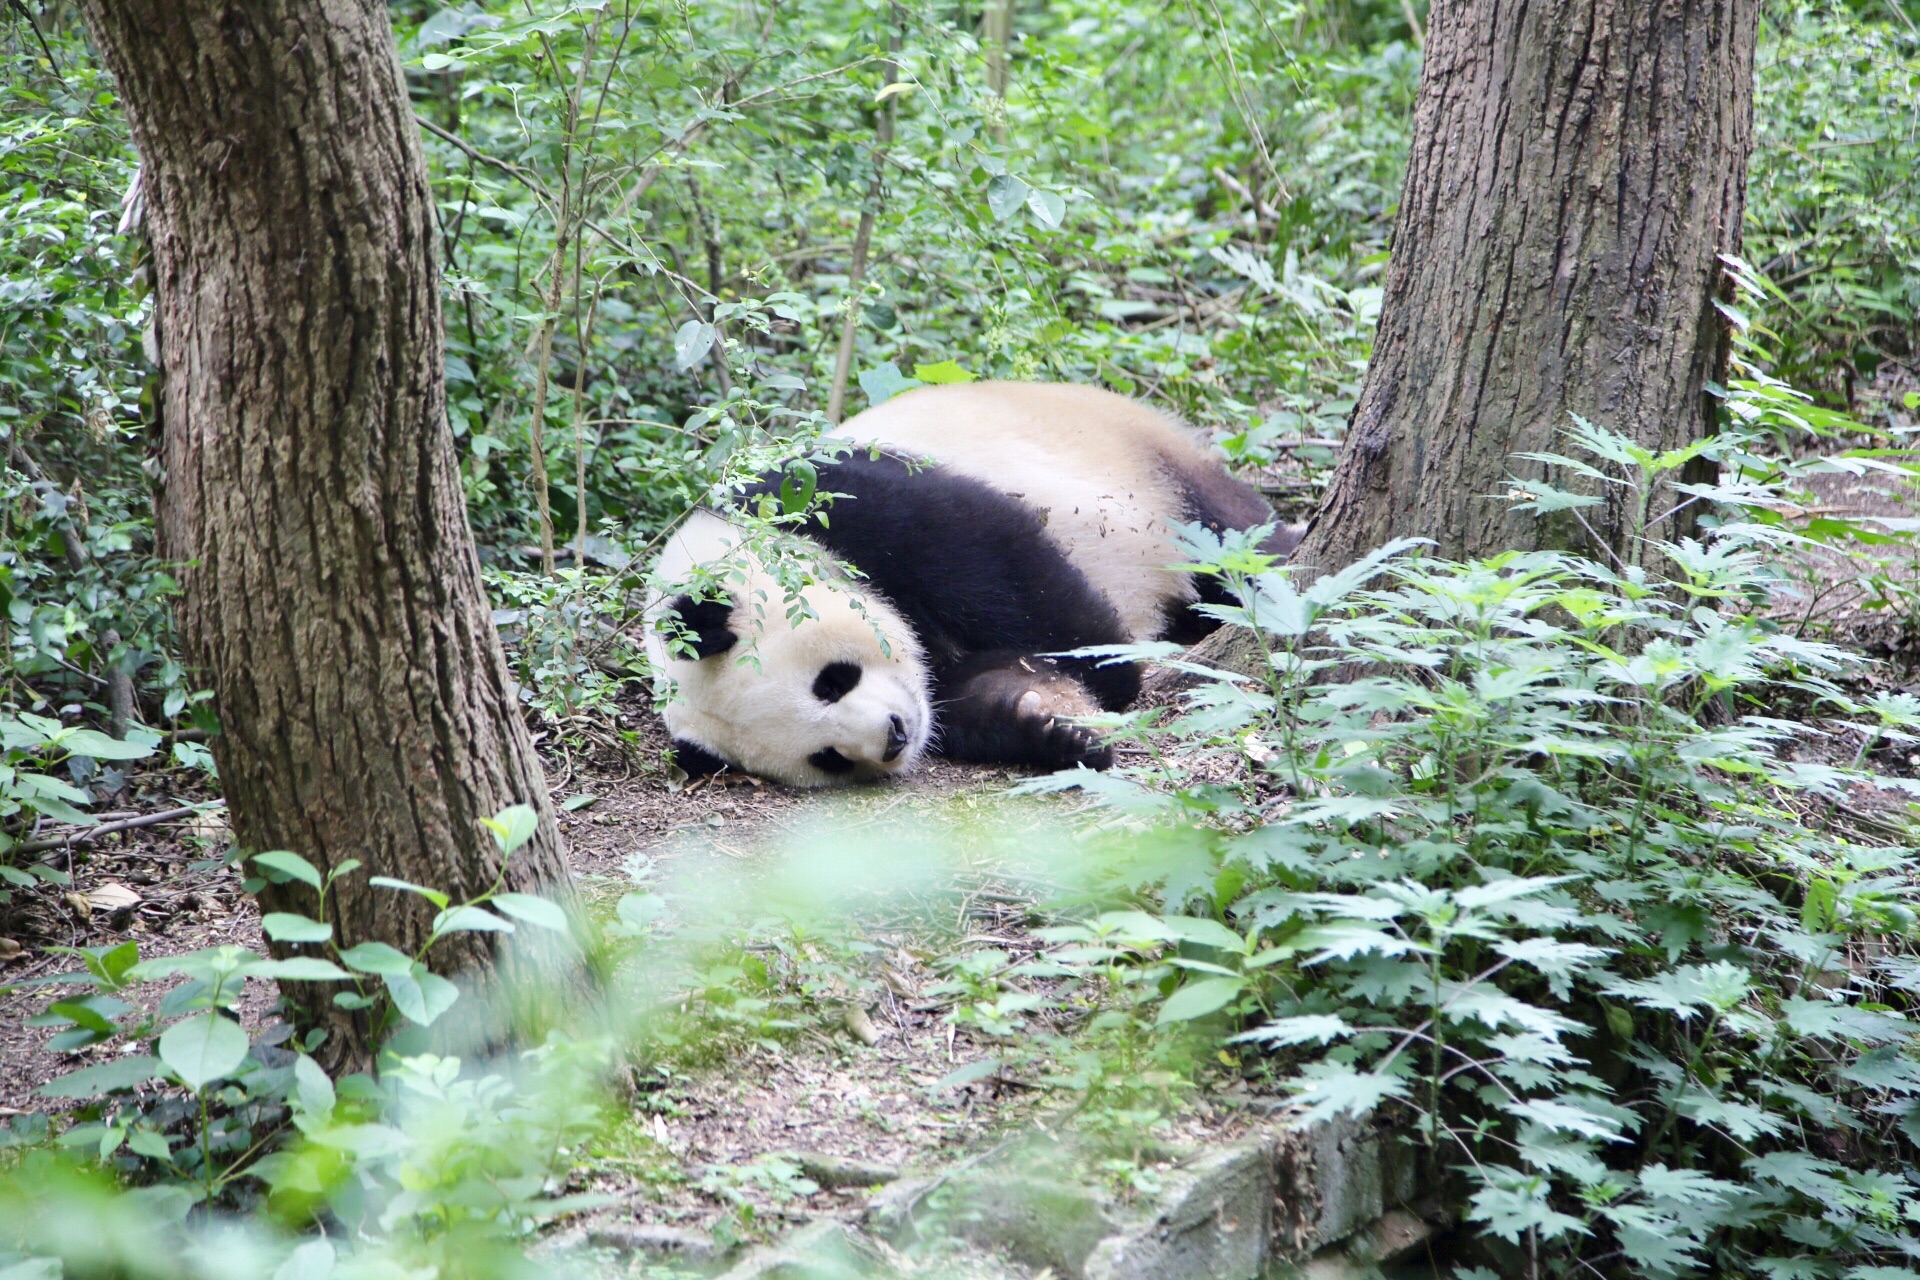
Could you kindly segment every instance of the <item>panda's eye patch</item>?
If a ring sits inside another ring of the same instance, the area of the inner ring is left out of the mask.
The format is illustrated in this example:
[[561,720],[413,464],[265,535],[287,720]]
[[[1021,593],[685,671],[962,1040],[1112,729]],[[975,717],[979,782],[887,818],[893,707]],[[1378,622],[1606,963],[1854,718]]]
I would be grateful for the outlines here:
[[828,774],[843,774],[853,771],[855,764],[833,748],[829,747],[813,753],[807,758],[810,765]]
[[837,702],[859,684],[863,674],[862,667],[856,663],[837,661],[826,664],[821,670],[812,685],[812,691],[815,697],[824,703],[831,704]]

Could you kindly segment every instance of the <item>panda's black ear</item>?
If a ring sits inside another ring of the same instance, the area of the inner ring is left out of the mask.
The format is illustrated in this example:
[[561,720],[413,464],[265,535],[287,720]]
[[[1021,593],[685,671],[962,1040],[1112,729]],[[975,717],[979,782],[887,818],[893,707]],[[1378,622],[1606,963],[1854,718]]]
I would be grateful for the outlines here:
[[661,630],[671,638],[679,638],[692,648],[699,658],[704,659],[728,652],[739,639],[729,626],[733,605],[731,600],[703,601],[685,593],[671,600],[662,622]]

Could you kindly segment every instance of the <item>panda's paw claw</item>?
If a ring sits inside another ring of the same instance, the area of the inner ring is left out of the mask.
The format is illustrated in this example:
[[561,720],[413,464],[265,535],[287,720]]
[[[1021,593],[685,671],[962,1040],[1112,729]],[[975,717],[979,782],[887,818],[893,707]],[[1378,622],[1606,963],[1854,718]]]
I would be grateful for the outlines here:
[[1111,767],[1113,756],[1112,749],[1093,731],[1081,726],[1054,720],[1044,725],[1043,754],[1056,768],[1065,769],[1081,766],[1103,771]]

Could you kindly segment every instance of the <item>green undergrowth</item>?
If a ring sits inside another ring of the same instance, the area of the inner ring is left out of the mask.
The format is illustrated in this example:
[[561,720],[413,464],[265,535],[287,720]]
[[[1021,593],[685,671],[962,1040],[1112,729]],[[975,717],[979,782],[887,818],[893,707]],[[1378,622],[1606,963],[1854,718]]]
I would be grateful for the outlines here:
[[[579,923],[555,902],[493,887],[462,903],[430,888],[375,877],[376,886],[428,899],[436,913],[428,940],[414,956],[377,941],[341,945],[328,900],[339,880],[362,873],[351,861],[323,876],[299,854],[271,851],[248,858],[255,877],[311,890],[308,911],[268,913],[262,923],[278,957],[233,944],[143,960],[137,943],[62,949],[79,967],[6,988],[78,987],[78,993],[56,994],[28,1024],[53,1031],[43,1051],[80,1063],[40,1088],[47,1111],[12,1116],[0,1129],[0,1276],[27,1278],[267,1276],[286,1280],[415,1275],[510,1276],[536,1273],[512,1241],[579,1205],[556,1193],[574,1158],[611,1125],[610,1044],[592,1036],[550,1032],[521,1053],[476,1053],[492,1022],[483,1005],[427,966],[436,944],[458,932],[546,936],[519,955],[578,954]],[[248,982],[326,983],[338,1008],[358,1015],[381,1050],[376,1073],[329,1074],[320,1061],[339,1059],[325,1032],[274,1019],[250,1032],[241,1017]],[[518,806],[489,821],[505,865],[536,829],[533,810]]]
[[[931,825],[847,824],[791,844],[744,882],[709,867],[668,880],[639,860],[594,919],[570,923],[546,903],[492,892],[464,905],[434,897],[443,929],[579,930],[605,993],[524,1058],[469,1062],[420,1049],[407,1026],[444,1019],[460,997],[413,956],[333,943],[322,881],[297,859],[262,854],[257,867],[316,889],[314,912],[267,921],[304,959],[270,961],[232,948],[145,966],[127,949],[82,955],[97,995],[48,1007],[67,1048],[116,1038],[136,1048],[56,1087],[84,1109],[44,1129],[16,1119],[2,1214],[13,1247],[101,1275],[80,1244],[45,1229],[77,1208],[199,1241],[251,1219],[258,1256],[290,1256],[299,1228],[326,1234],[326,1276],[430,1258],[453,1274],[509,1274],[542,1221],[594,1203],[564,1198],[570,1178],[601,1169],[656,1188],[690,1179],[600,1089],[614,1061],[636,1068],[638,1110],[672,1113],[703,1070],[833,1033],[846,1008],[874,998],[884,949],[909,931],[939,979],[924,992],[981,1049],[935,1089],[1001,1075],[1037,1089],[1050,1120],[1124,1196],[1151,1192],[1173,1123],[1196,1095],[1249,1088],[1294,1101],[1297,1120],[1381,1112],[1462,1224],[1441,1259],[1457,1275],[1897,1277],[1920,1255],[1920,1074],[1914,860],[1900,803],[1871,811],[1855,783],[1898,797],[1917,784],[1868,772],[1878,750],[1920,737],[1920,703],[1866,687],[1858,657],[1770,620],[1780,548],[1809,535],[1763,518],[1807,464],[1779,461],[1768,439],[1804,415],[1804,402],[1758,377],[1729,389],[1740,430],[1655,458],[1594,424],[1576,424],[1556,467],[1588,471],[1653,523],[1652,494],[1696,453],[1720,463],[1720,481],[1681,492],[1709,513],[1694,538],[1641,543],[1628,563],[1541,552],[1450,565],[1400,543],[1309,587],[1293,583],[1244,536],[1189,535],[1191,562],[1232,591],[1219,619],[1262,637],[1252,676],[1202,669],[1181,705],[1108,718],[1143,763],[1031,780],[1028,793],[1077,789],[1098,807],[1056,830]],[[327,1081],[307,1040],[250,1040],[227,1015],[248,976],[334,980],[346,1002],[399,1033],[378,1077]],[[1030,889],[1040,953],[970,944],[953,906],[986,874]],[[751,1208],[809,1194],[804,1177],[770,1159],[698,1176],[743,1239],[762,1229]],[[124,997],[165,972],[190,978],[154,1015]],[[1533,482],[1529,507],[1576,512],[1594,499]],[[116,1261],[123,1274],[211,1274],[178,1249],[159,1272]],[[510,849],[528,816],[507,814],[497,832]],[[1183,661],[1152,645],[1107,656]]]
[[[634,1129],[615,1083],[634,1078],[641,1114],[682,1106],[698,1072],[825,1037],[879,982],[880,932],[916,929],[943,1016],[983,1048],[942,1084],[1018,1077],[1070,1121],[1119,1190],[1150,1191],[1158,1142],[1196,1095],[1253,1086],[1317,1114],[1382,1112],[1461,1212],[1457,1274],[1858,1278],[1920,1275],[1913,853],[1900,803],[1870,804],[1853,781],[1913,748],[1920,708],[1777,605],[1807,541],[1857,556],[1888,537],[1799,500],[1811,472],[1903,468],[1904,418],[1875,382],[1912,359],[1920,270],[1912,113],[1920,44],[1910,3],[1767,4],[1745,254],[1728,318],[1744,335],[1697,537],[1605,563],[1546,554],[1451,566],[1407,546],[1311,588],[1290,584],[1247,543],[1194,541],[1193,561],[1236,592],[1223,620],[1267,637],[1254,678],[1204,672],[1184,705],[1110,721],[1147,763],[1036,782],[1099,801],[1075,836],[1014,831],[1042,954],[964,943],[951,876],[992,828],[840,835],[782,852],[783,884],[669,884],[643,864],[570,930],[612,996],[527,1053],[486,1059],[421,1044],[463,998],[418,957],[336,946],[323,907],[268,925],[293,958],[226,948],[156,963],[127,946],[78,950],[81,994],[50,999],[35,1020],[87,1065],[0,1137],[0,1277],[509,1275],[566,1267],[525,1253],[586,1169],[674,1187],[689,1175]],[[1103,383],[1184,414],[1283,499],[1309,504],[1337,447],[1368,356],[1420,58],[1401,3],[1187,4],[1152,12],[1112,0],[1020,6],[1007,95],[989,92],[976,11],[908,5],[505,4],[394,8],[442,222],[452,426],[469,507],[528,714],[565,733],[608,710],[640,669],[632,628],[646,554],[689,505],[814,446],[844,318],[853,311],[852,410],[916,383],[1013,376]],[[114,98],[67,6],[23,5],[0,15],[0,629],[8,664],[0,714],[0,895],[57,892],[63,871],[8,852],[50,821],[73,827],[171,734],[172,762],[203,773],[217,720],[178,662],[149,512],[158,436],[141,231],[121,214],[136,166]],[[392,1041],[375,1074],[328,1079],[308,1031],[243,1032],[234,1016],[247,981],[324,980]],[[1673,467],[1586,425],[1553,465],[1644,495]],[[558,932],[539,904],[439,901],[445,928]],[[796,1192],[790,1169],[714,1175],[708,1194],[739,1203]],[[105,741],[108,682],[124,673],[145,730]],[[1867,602],[1920,618],[1908,579],[1866,568]],[[752,514],[771,537],[813,497],[800,468],[791,497]],[[1525,501],[1578,522],[1580,497],[1530,484]],[[548,396],[536,422],[539,335],[553,324]],[[861,214],[874,215],[865,281],[850,281]],[[535,572],[544,505],[561,572]],[[303,880],[302,863],[266,855],[255,873]],[[554,193],[590,191],[590,229]]]
[[[1141,712],[1114,719],[1154,751],[1154,763],[1105,775],[1037,779],[1028,789],[1082,785],[1144,828],[1114,849],[1114,888],[1171,911],[1108,910],[1051,933],[1060,970],[1124,990],[1159,1023],[1205,1026],[1252,1076],[1294,1095],[1306,1120],[1387,1109],[1421,1157],[1442,1169],[1476,1239],[1459,1254],[1503,1274],[1905,1276],[1920,1253],[1920,1187],[1912,1173],[1920,1140],[1915,864],[1903,817],[1862,816],[1852,788],[1876,744],[1913,742],[1920,704],[1906,694],[1855,693],[1862,663],[1843,649],[1794,636],[1760,612],[1780,583],[1768,564],[1779,528],[1724,520],[1699,540],[1646,544],[1647,564],[1605,564],[1560,554],[1511,554],[1468,565],[1436,563],[1401,544],[1300,591],[1241,538],[1193,540],[1194,562],[1227,582],[1238,602],[1219,615],[1266,638],[1255,680],[1194,669],[1202,684],[1169,722]],[[1583,462],[1634,499],[1685,456],[1653,457],[1595,427],[1582,427]],[[1737,434],[1702,446],[1733,477],[1699,496],[1733,497],[1755,441]],[[1920,789],[1908,778],[1875,778],[1896,797]],[[1536,491],[1539,507],[1584,500]]]

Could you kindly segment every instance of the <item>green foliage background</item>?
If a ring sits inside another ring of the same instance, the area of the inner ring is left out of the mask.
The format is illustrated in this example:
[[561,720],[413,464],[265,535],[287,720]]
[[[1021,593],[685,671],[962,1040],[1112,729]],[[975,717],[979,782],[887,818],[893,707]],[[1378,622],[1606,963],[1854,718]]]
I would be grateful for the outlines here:
[[[963,5],[602,2],[393,6],[442,219],[452,421],[473,517],[499,588],[525,614],[529,697],[566,711],[604,685],[605,655],[555,641],[542,646],[542,620],[569,625],[611,602],[579,582],[508,581],[535,561],[544,495],[564,560],[584,507],[590,566],[625,560],[721,476],[741,446],[804,430],[829,392],[841,322],[857,304],[849,410],[902,383],[896,371],[953,362],[979,376],[1096,381],[1167,404],[1251,463],[1273,462],[1279,441],[1337,441],[1364,368],[1420,62],[1406,8],[1383,0],[1060,0],[1023,7],[1004,100],[986,89],[978,10]],[[189,709],[160,604],[173,585],[152,556],[153,373],[141,354],[147,318],[143,239],[125,205],[136,167],[108,80],[92,60],[70,9],[0,19],[0,432],[6,432],[0,620],[22,700],[97,703],[109,664],[137,673],[144,718],[157,728]],[[1890,3],[1769,8],[1761,61],[1748,257],[1787,291],[1767,319],[1782,372],[1838,399],[1911,346],[1920,300],[1913,104],[1920,96],[1912,17]],[[1288,445],[1283,493],[1308,505],[1327,445]],[[544,326],[553,326],[541,433],[547,486],[535,488],[533,424]],[[865,281],[848,287],[863,212],[874,215]]]
[[[1846,828],[1842,776],[1784,759],[1768,717],[1786,700],[1873,728],[1854,764],[1915,728],[1912,703],[1858,697],[1845,656],[1752,621],[1773,525],[1674,550],[1676,611],[1630,575],[1556,556],[1484,566],[1403,566],[1390,586],[1304,601],[1239,548],[1199,546],[1282,656],[1267,690],[1217,686],[1179,724],[1120,727],[1242,771],[1223,786],[1180,766],[1081,780],[1132,817],[1092,911],[1062,909],[1058,938],[1081,949],[1045,974],[1013,972],[989,953],[949,959],[952,1015],[1085,1098],[1088,1124],[1135,1136],[1159,1115],[1134,1077],[1191,1082],[1195,1039],[1329,1112],[1398,1099],[1418,1141],[1462,1173],[1496,1260],[1543,1248],[1568,1274],[1910,1276],[1920,1201],[1899,1167],[1915,1150],[1911,853]],[[1179,411],[1296,505],[1310,505],[1365,371],[1420,61],[1407,6],[1382,0],[1051,0],[1018,8],[1008,95],[989,92],[977,8],[916,4],[497,0],[392,8],[440,208],[452,425],[472,518],[531,713],[555,718],[597,708],[636,667],[617,632],[649,542],[714,486],[820,427],[851,312],[850,412],[915,380],[1013,376],[1099,382]],[[148,728],[217,728],[173,654],[149,511],[158,430],[135,170],[112,90],[64,4],[0,17],[0,628],[8,661],[0,839],[86,804],[104,761],[159,742],[101,746],[106,682],[129,672]],[[1752,320],[1720,455],[1729,483],[1776,494],[1794,464],[1759,461],[1767,441],[1823,419],[1785,387],[1885,426],[1874,378],[1913,355],[1920,285],[1920,34],[1912,4],[1768,4],[1745,257],[1778,288],[1742,300]],[[239,1045],[221,1020],[235,979],[272,963],[236,950],[196,960],[203,990],[160,1015],[229,1040],[222,1073],[159,1045],[140,1069],[217,1103],[220,1151],[202,1111],[199,1154],[111,1086],[79,1138],[137,1173],[219,1194],[254,1177],[331,1189],[349,1166],[315,1133],[426,1097],[465,1126],[519,1104],[439,1060],[405,1059],[341,1094]],[[443,1171],[392,1220],[437,1241],[476,1169],[509,1169],[511,1196],[478,1216],[520,1231],[543,1170],[507,1145],[478,1153],[451,1130],[393,1138],[381,1178],[411,1188],[417,1160]],[[799,995],[700,979],[687,1021],[648,1033],[679,1048],[789,1030]],[[1425,661],[1434,680],[1312,685],[1308,623],[1337,627],[1344,657]],[[369,968],[340,953],[361,988],[416,1023],[445,1012],[418,957]],[[1037,977],[1071,982],[1090,1019],[1073,1045],[1022,1040]],[[47,1222],[46,1204],[94,1205],[51,1164],[7,1185],[0,1209]],[[75,1043],[158,1031],[152,1018],[77,1000],[62,1014]],[[291,1115],[312,1142],[259,1174],[249,1144]],[[103,999],[153,975],[106,952],[83,956]],[[1598,432],[1585,442],[1629,482],[1672,460],[1635,459]],[[642,893],[623,900],[618,921],[643,934],[658,918]],[[538,571],[543,535],[558,549],[559,574]],[[283,941],[326,928],[289,916]],[[570,1113],[539,1133],[591,1127]]]

